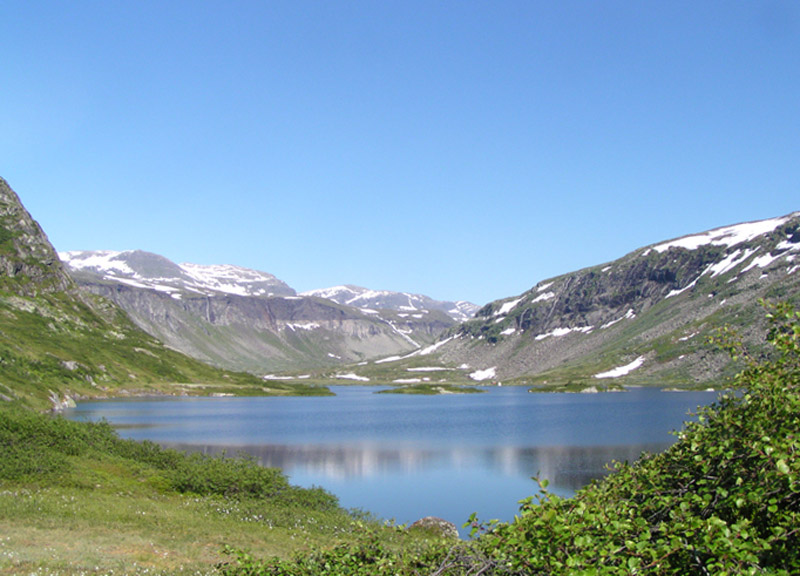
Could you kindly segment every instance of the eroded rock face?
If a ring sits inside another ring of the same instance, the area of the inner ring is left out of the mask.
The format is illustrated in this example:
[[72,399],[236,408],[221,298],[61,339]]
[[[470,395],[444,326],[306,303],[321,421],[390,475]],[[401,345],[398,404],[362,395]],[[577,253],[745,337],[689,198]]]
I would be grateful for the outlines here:
[[456,525],[448,521],[438,517],[428,516],[416,521],[409,526],[409,530],[418,529],[433,532],[443,537],[450,538],[459,538],[459,534]]
[[0,178],[0,285],[22,295],[30,296],[67,290],[75,286],[67,274],[56,252],[41,228],[24,207],[19,198],[4,179]]

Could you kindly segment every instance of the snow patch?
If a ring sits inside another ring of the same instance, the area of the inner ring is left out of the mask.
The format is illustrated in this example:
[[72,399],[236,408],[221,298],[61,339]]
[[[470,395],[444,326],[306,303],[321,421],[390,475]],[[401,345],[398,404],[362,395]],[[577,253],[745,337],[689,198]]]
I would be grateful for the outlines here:
[[675,247],[693,250],[705,245],[718,245],[733,246],[756,238],[771,232],[789,220],[791,216],[772,219],[723,227],[701,234],[689,236],[675,240],[653,247],[657,252],[662,253],[671,248]]
[[551,299],[555,297],[555,293],[551,292],[546,292],[542,294],[541,294],[531,301],[531,303],[534,303],[542,301],[546,301]]
[[518,298],[518,299],[507,302],[502,305],[498,310],[494,312],[493,316],[500,316],[508,314],[511,310],[521,302],[523,298]]
[[617,378],[626,375],[642,366],[644,362],[645,358],[642,355],[632,362],[626,365],[618,367],[608,371],[599,373],[594,375],[594,378],[600,379],[611,378]]
[[756,267],[765,268],[784,255],[785,254],[779,254],[775,256],[766,253],[766,255],[755,258],[753,260],[748,266],[744,268],[742,272],[744,273]]
[[449,368],[443,367],[416,367],[414,368],[407,368],[407,371],[412,372],[424,372],[445,371],[450,370]]
[[700,278],[698,278],[684,288],[677,290],[673,290],[666,295],[665,298],[668,298],[679,295],[684,292],[694,287],[699,279]]
[[335,374],[333,378],[367,382],[371,379],[366,377],[358,375],[354,373],[347,373],[343,374]]
[[499,333],[502,335],[511,335],[515,333],[517,328],[511,327]]
[[586,327],[566,328],[557,328],[552,331],[548,333],[540,334],[535,336],[535,340],[539,341],[545,339],[549,337],[562,337],[570,333],[575,332],[585,333],[589,333],[595,328],[592,326],[584,326]]
[[737,266],[750,257],[756,250],[746,249],[743,254],[742,251],[738,250],[730,254],[725,258],[717,263],[710,266],[708,268],[704,273],[711,273],[711,277],[713,277],[724,274]]
[[623,320],[628,319],[632,319],[636,317],[636,315],[633,310],[634,309],[629,309],[623,317],[610,321],[607,323],[602,325],[601,328],[602,329],[608,328]]
[[288,323],[284,326],[294,331],[299,330],[304,330],[309,331],[317,329],[321,327],[318,323],[314,322],[308,322],[304,323]]
[[473,380],[477,381],[481,381],[497,377],[496,376],[496,367],[492,367],[484,370],[478,370],[468,375]]
[[547,289],[553,285],[554,283],[555,282],[551,282],[544,284],[537,287],[536,290],[537,292],[541,292]]

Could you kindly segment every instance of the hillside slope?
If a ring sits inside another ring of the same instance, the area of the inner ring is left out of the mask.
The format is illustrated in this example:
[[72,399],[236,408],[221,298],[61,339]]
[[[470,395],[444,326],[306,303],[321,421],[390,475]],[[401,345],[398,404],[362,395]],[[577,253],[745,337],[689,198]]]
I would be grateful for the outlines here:
[[387,355],[407,353],[433,341],[456,323],[443,309],[416,308],[412,311],[388,303],[372,308],[361,305],[347,305],[311,293],[299,296],[287,285],[268,273],[232,266],[204,266],[193,264],[176,264],[160,255],[144,252],[76,251],[60,253],[70,274],[82,288],[112,301],[125,310],[139,327],[169,345],[193,357],[224,368],[260,372],[307,370],[365,361]]
[[447,342],[439,348],[442,359],[453,365],[467,362],[483,376],[498,379],[525,379],[533,383],[564,384],[570,381],[602,385],[625,375],[628,382],[697,384],[716,380],[730,368],[726,358],[706,345],[705,337],[726,323],[740,328],[750,340],[761,334],[759,298],[796,300],[800,290],[800,212],[778,218],[730,226],[642,248],[618,260],[547,280],[517,297],[491,303],[480,310],[474,319],[449,332]]
[[226,372],[209,366],[169,348],[156,339],[137,328],[119,308],[79,289],[66,273],[52,245],[5,180],[0,179],[0,400],[15,401],[41,408],[48,406],[59,408],[76,396],[96,397],[123,391],[139,393],[208,393],[228,391],[235,386],[248,393],[319,393],[316,389],[299,385],[269,384],[248,374]]

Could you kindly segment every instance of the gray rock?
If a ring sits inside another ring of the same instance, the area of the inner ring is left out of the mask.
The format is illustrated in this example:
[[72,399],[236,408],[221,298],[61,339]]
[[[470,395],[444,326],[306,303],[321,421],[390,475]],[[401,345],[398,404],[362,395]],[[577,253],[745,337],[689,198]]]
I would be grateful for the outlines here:
[[442,537],[451,538],[459,538],[459,534],[456,525],[448,521],[438,517],[428,516],[414,522],[407,528],[410,530],[422,530],[434,533]]

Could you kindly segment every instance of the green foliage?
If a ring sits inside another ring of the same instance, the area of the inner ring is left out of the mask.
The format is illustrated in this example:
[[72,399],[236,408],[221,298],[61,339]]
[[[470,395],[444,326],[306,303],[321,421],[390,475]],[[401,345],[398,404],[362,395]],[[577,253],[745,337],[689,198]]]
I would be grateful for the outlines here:
[[234,559],[217,567],[224,576],[288,576],[297,574],[371,576],[425,573],[427,568],[441,563],[454,554],[448,540],[436,538],[417,538],[402,527],[381,528],[359,523],[354,526],[346,541],[327,549],[298,553],[288,560],[277,558],[262,560],[255,558],[247,552],[226,547],[225,552]]
[[116,462],[136,471],[148,479],[150,485],[159,487],[164,491],[203,496],[218,496],[239,501],[256,500],[271,500],[284,506],[318,510],[334,510],[339,507],[336,497],[319,488],[305,489],[290,485],[286,477],[279,469],[263,467],[250,458],[212,457],[200,454],[188,454],[160,447],[152,442],[139,442],[121,439],[107,422],[83,423],[45,415],[13,406],[0,406],[0,481],[18,485],[41,484],[45,485],[81,483],[80,460],[75,462],[69,457],[87,457],[95,460]]
[[714,405],[700,410],[697,421],[687,425],[672,448],[661,454],[644,457],[633,465],[615,463],[614,473],[567,500],[547,492],[545,480],[538,495],[523,501],[518,515],[512,523],[481,523],[473,516],[468,523],[478,538],[453,545],[432,541],[413,547],[388,548],[379,540],[361,535],[333,548],[308,552],[289,561],[258,561],[240,552],[235,561],[221,568],[225,576],[246,575],[295,576],[317,574],[340,576],[362,574],[495,574],[499,575],[560,574],[600,575],[605,574],[800,574],[800,358],[800,314],[786,304],[767,305],[769,326],[767,338],[774,352],[768,356],[751,356],[730,331],[719,334],[717,342],[746,364],[734,383],[737,393],[723,396]]

